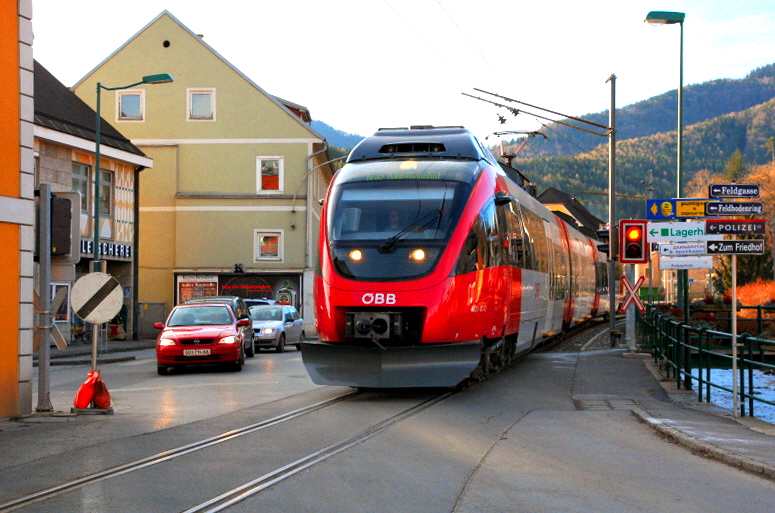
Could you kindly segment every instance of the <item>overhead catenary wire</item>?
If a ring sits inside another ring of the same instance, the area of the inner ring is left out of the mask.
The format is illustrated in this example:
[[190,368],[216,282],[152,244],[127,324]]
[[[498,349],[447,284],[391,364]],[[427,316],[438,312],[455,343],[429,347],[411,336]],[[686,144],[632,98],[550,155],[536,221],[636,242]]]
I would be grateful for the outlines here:
[[[607,130],[605,137],[610,133],[610,127],[576,117],[567,115],[541,107],[524,102],[495,93],[489,92],[475,87],[474,90],[500,98],[509,102],[518,103],[524,105],[557,115],[579,122],[595,126]],[[596,134],[600,136],[604,134]]]
[[[488,103],[507,109],[515,116],[519,115],[521,113],[549,121],[564,126],[591,133],[592,134],[604,137],[608,136],[610,134],[610,130],[606,127],[606,133],[601,133],[597,131],[581,127],[561,121],[556,120],[537,114],[522,110],[487,99],[472,95],[468,93],[460,93],[466,96]],[[588,123],[592,124],[594,123],[588,122]]]

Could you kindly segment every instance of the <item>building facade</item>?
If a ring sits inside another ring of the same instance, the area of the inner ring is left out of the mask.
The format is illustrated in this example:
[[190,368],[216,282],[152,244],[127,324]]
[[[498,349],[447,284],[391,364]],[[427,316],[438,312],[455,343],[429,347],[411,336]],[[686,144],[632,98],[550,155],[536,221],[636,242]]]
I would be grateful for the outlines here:
[[0,74],[4,85],[0,92],[0,124],[3,136],[0,140],[0,253],[0,291],[0,318],[3,328],[3,335],[0,340],[0,417],[26,415],[32,412],[33,299],[33,252],[35,243],[34,216],[33,97],[32,16],[32,0],[5,1],[0,8],[0,54],[3,58]]
[[[99,208],[99,237],[97,249],[101,260],[105,262],[105,272],[113,276],[121,284],[124,294],[124,304],[116,319],[105,327],[104,336],[115,338],[132,338],[134,334],[134,312],[136,281],[135,241],[137,229],[136,221],[136,183],[140,172],[154,164],[142,152],[105,120],[101,120],[100,171],[99,197],[95,199],[96,171],[96,112],[53,76],[40,63],[34,62],[35,101],[34,151],[35,159],[35,184],[48,183],[53,194],[72,191],[80,193],[80,204],[74,207],[73,214],[79,216],[80,228],[79,254],[74,256],[77,263],[60,265],[55,260],[52,264],[52,295],[60,286],[70,290],[74,281],[91,271],[94,252],[94,211]],[[83,323],[73,313],[69,307],[69,292],[67,300],[54,315],[54,321],[66,338],[70,338],[72,328],[82,327]]]
[[111,92],[103,98],[103,115],[154,161],[154,169],[143,172],[140,182],[139,298],[140,336],[154,336],[153,330],[142,332],[155,321],[162,321],[172,305],[194,296],[220,294],[254,297],[289,298],[304,314],[308,334],[314,330],[311,299],[320,207],[318,200],[323,197],[332,173],[325,140],[311,128],[307,109],[267,93],[165,10],[74,86],[74,92],[89,104],[97,81],[111,87],[139,82],[141,75],[168,73],[175,79],[172,83],[131,87]]

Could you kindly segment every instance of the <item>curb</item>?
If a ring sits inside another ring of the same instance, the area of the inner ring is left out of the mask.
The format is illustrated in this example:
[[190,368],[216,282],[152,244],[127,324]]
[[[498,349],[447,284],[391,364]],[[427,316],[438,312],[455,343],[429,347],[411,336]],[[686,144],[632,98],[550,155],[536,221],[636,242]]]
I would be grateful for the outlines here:
[[[54,359],[49,362],[50,366],[79,365],[86,365],[91,364],[91,358],[87,359],[76,359],[72,360]],[[98,358],[98,363],[102,364],[109,363],[115,363],[127,361],[136,360],[136,356],[126,356],[122,357],[102,358]],[[36,359],[33,363],[33,367],[38,367],[39,363]]]
[[632,412],[640,421],[646,424],[659,433],[671,439],[693,451],[718,460],[746,471],[771,480],[775,480],[775,467],[719,448],[705,442],[700,441],[688,435],[677,429],[664,425],[660,420],[650,416],[645,411],[633,408]]

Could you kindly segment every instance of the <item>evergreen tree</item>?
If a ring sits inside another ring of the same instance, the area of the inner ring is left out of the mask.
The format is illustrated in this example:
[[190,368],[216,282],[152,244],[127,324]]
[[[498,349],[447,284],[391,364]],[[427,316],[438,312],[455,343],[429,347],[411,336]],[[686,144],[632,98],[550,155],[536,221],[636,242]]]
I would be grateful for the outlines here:
[[730,182],[738,182],[741,177],[745,174],[745,169],[742,152],[738,149],[736,149],[730,158],[727,164],[724,179]]

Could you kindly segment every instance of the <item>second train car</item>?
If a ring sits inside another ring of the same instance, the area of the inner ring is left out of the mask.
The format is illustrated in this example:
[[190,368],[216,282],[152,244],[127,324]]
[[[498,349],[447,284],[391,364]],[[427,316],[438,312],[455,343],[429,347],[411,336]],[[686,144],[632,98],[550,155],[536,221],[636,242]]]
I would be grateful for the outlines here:
[[605,256],[598,252],[595,242],[567,224],[507,177],[489,150],[471,132],[461,127],[414,127],[403,129],[382,129],[359,143],[351,152],[344,167],[335,174],[323,205],[314,293],[318,341],[304,342],[301,355],[312,380],[317,384],[381,388],[406,387],[447,387],[487,374],[574,325],[608,311]]

